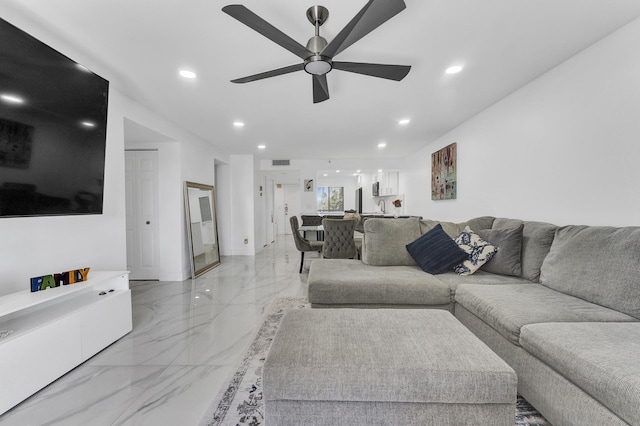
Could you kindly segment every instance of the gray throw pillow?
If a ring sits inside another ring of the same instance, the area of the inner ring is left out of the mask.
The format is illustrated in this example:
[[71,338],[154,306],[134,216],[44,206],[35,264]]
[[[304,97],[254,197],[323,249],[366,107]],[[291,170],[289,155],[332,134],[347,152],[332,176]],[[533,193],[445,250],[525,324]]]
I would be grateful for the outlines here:
[[496,229],[488,229],[477,231],[478,235],[483,239],[498,247],[498,250],[490,261],[484,264],[481,268],[484,271],[502,275],[517,276],[521,276],[522,272],[521,259],[523,232],[524,224],[514,228]]

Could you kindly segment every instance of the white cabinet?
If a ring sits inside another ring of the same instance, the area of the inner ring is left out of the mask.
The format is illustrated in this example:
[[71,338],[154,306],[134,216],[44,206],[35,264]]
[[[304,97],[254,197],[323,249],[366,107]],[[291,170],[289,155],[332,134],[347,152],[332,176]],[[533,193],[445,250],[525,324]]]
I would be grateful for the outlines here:
[[27,291],[0,297],[0,334],[5,336],[0,338],[0,415],[69,371],[132,330],[131,294],[129,289],[128,272],[111,272],[97,271],[89,273],[88,281],[32,293]]
[[386,196],[397,195],[399,191],[399,171],[379,171],[373,176],[374,182],[379,182],[379,196]]

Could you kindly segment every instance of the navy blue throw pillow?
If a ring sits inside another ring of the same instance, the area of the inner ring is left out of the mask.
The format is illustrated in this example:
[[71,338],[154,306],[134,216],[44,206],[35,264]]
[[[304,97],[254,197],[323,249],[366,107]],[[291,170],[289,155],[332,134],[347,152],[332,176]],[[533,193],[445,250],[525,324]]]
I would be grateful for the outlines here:
[[468,259],[469,255],[463,250],[458,245],[451,237],[444,232],[440,224],[439,224],[416,240],[406,245],[407,250],[419,266],[426,272],[433,274],[440,274],[452,270],[452,268]]

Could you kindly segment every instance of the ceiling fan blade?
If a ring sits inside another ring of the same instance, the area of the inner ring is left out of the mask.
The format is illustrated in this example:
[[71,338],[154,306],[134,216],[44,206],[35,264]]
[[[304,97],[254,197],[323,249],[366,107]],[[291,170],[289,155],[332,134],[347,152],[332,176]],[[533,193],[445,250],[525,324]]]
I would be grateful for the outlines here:
[[237,79],[231,80],[231,82],[236,83],[245,83],[263,79],[293,72],[303,70],[305,65],[302,63],[273,70]]
[[237,5],[228,5],[222,8],[222,11],[258,32],[302,59],[306,58],[313,54],[299,43],[254,13],[244,6],[235,4]]
[[333,61],[333,69],[345,71],[393,80],[400,81],[407,75],[412,66],[363,63],[349,62],[341,62]]
[[328,85],[327,81],[326,74],[321,75],[313,75],[313,102],[318,103],[329,99],[329,94]]
[[406,3],[402,0],[370,0],[358,13],[322,51],[321,55],[332,58],[388,20],[406,8]]

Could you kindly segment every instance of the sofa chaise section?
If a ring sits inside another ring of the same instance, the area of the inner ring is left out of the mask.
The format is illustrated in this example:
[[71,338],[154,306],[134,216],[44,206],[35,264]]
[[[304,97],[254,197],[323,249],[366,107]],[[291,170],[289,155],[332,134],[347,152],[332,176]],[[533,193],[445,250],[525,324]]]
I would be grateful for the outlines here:
[[566,378],[603,405],[611,408],[618,416],[631,425],[640,425],[640,410],[638,404],[640,393],[640,322],[630,323],[550,323],[528,325],[522,328],[520,343],[525,350],[546,364],[552,366]]
[[616,228],[608,227],[566,226],[556,229],[551,245],[540,267],[539,284],[493,287],[461,285],[455,294],[455,316],[515,369],[519,379],[518,391],[539,410],[553,425],[603,424],[612,425],[639,424],[640,389],[639,385],[640,359],[638,331],[640,327],[640,276],[637,271],[640,260],[640,227]]
[[449,309],[451,305],[449,286],[443,283],[433,276],[425,273],[418,266],[397,266],[373,267],[365,264],[358,260],[343,260],[319,259],[312,263],[309,274],[308,296],[313,308],[341,307],[358,308],[379,308],[383,307],[404,308],[434,308]]
[[513,344],[518,345],[522,327],[529,324],[552,322],[630,322],[638,321],[629,315],[571,296],[550,289],[538,284],[530,283],[495,286],[485,286],[470,284],[463,284],[458,287],[455,297],[457,309],[461,306],[472,314],[484,321]]

